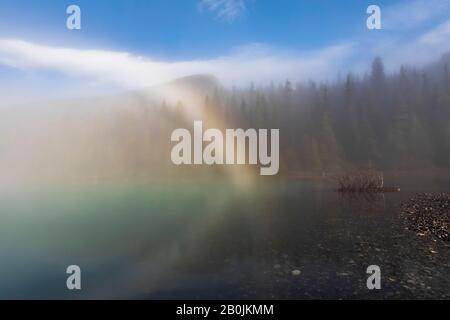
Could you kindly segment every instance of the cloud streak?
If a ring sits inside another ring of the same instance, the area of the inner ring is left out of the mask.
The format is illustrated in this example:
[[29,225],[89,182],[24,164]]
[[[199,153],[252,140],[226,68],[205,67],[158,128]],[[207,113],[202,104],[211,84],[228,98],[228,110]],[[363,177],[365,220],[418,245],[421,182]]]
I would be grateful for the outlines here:
[[223,21],[232,22],[243,15],[246,10],[246,0],[200,0],[199,7],[201,10],[205,9],[215,14],[218,19]]
[[392,50],[392,54],[388,57],[392,65],[407,64],[417,66],[422,66],[433,61],[442,55],[450,51],[450,19],[449,19],[427,32],[420,36],[416,40]]
[[335,75],[342,63],[349,55],[351,51],[351,45],[343,44],[305,53],[285,52],[261,45],[252,45],[244,47],[231,54],[204,60],[170,61],[161,61],[134,55],[129,53],[104,50],[88,50],[45,46],[17,39],[0,39],[0,64],[10,66],[24,71],[57,72],[73,77],[80,77],[96,83],[111,84],[126,88],[133,88],[146,87],[169,81],[181,77],[196,74],[211,74],[217,77],[224,85],[235,86],[247,85],[251,82],[266,84],[272,81],[283,81],[289,79],[296,81],[306,80],[312,78],[326,78]]
[[[372,33],[374,37],[359,37],[350,42],[332,45],[314,50],[302,51],[291,51],[258,44],[248,45],[237,49],[230,53],[206,59],[199,59],[170,61],[135,55],[129,52],[98,49],[84,49],[50,46],[17,39],[0,39],[0,67],[8,66],[8,71],[1,79],[5,81],[0,88],[2,96],[11,96],[12,88],[22,79],[17,92],[21,92],[25,86],[49,92],[55,91],[53,81],[62,89],[70,86],[71,91],[92,92],[143,88],[161,84],[182,77],[197,74],[208,74],[213,75],[226,86],[248,86],[251,82],[258,84],[280,83],[288,79],[295,81],[303,81],[311,79],[319,81],[333,79],[340,72],[344,74],[349,71],[361,74],[368,70],[371,61],[375,55],[381,56],[385,62],[388,71],[396,71],[402,63],[419,67],[431,62],[450,50],[450,20],[437,22],[433,19],[433,27],[421,28],[422,32],[415,32],[415,38],[409,37],[410,32],[404,33]],[[435,9],[421,15],[413,16],[413,24],[419,24],[438,16]],[[429,0],[444,8],[450,0]],[[15,72],[15,82],[8,81],[9,68]],[[411,8],[420,8],[421,0],[416,0]],[[41,79],[36,83],[35,78]]]
[[383,27],[390,30],[397,29],[409,29],[414,28],[432,19],[439,17],[448,15],[450,12],[450,0],[409,0],[392,6],[391,6],[386,9],[385,17],[383,19]]

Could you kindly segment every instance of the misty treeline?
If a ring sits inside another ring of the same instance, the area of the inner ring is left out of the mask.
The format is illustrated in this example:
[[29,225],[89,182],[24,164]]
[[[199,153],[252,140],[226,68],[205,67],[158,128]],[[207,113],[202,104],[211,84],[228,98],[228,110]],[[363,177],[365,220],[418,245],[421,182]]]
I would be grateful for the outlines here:
[[374,59],[370,73],[360,76],[350,74],[330,83],[310,83],[295,84],[289,81],[282,84],[234,89],[224,88],[211,77],[188,77],[159,88],[138,91],[116,96],[55,101],[38,105],[16,106],[0,110],[0,172],[3,182],[8,184],[18,179],[68,178],[77,180],[144,179],[151,177],[178,177],[184,173],[218,173],[230,166],[175,166],[170,159],[171,150],[175,143],[170,141],[173,130],[179,127],[192,130],[193,120],[203,120],[204,126],[222,129],[231,128],[280,129],[280,175],[308,172],[332,172],[370,167],[377,170],[421,170],[448,169],[450,165],[450,54],[433,64],[421,69],[402,67],[395,73],[385,74],[381,58]]
[[212,97],[205,97],[206,108],[214,108],[235,126],[245,128],[280,128],[280,170],[285,172],[290,171],[330,171],[366,167],[389,170],[407,170],[441,168],[449,168],[450,161],[450,54],[443,57],[439,62],[422,69],[410,68],[404,65],[395,73],[387,75],[384,70],[382,59],[375,57],[370,72],[362,76],[349,74],[332,83],[320,83],[294,84],[288,80],[283,84],[257,88],[253,86],[246,89],[221,90],[217,89]]

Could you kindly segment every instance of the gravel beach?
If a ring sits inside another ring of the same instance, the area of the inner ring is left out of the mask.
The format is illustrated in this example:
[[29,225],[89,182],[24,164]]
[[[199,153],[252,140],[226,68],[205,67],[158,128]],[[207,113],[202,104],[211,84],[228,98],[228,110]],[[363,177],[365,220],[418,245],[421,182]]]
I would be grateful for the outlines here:
[[403,214],[404,214],[408,229],[409,229],[415,232],[420,236],[431,235],[450,243],[450,193],[421,193],[416,195],[401,205]]

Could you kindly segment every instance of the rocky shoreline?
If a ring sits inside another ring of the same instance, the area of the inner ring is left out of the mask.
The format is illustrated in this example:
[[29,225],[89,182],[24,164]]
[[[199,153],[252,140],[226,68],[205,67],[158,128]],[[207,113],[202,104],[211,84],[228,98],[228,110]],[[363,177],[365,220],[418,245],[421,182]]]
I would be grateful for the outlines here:
[[407,201],[401,204],[401,209],[406,221],[407,228],[415,232],[420,236],[432,235],[446,242],[450,242],[450,193],[421,193],[414,196]]

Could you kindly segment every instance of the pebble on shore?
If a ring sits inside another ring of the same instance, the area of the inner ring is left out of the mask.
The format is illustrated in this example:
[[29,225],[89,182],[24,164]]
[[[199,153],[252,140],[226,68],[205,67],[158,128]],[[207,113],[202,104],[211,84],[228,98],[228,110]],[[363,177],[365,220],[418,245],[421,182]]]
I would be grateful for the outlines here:
[[442,240],[450,243],[450,193],[420,193],[402,204],[401,207],[407,223],[408,229],[415,231],[419,236],[429,235],[433,235]]
[[301,273],[301,271],[296,269],[297,270],[292,270],[291,273],[293,276],[299,276]]

